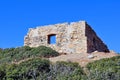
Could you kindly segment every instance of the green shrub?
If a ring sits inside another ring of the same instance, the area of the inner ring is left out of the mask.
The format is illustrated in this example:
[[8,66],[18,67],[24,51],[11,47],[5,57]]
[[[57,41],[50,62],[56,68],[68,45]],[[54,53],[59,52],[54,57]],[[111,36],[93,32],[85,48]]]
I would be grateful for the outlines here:
[[6,65],[8,64],[2,64],[4,65],[0,65],[0,80],[4,80],[6,75]]
[[48,47],[42,46],[38,46],[40,47],[33,48],[26,46],[22,47],[14,48],[9,48],[1,50],[0,55],[0,64],[5,63],[17,62],[21,60],[27,59],[27,58],[42,57],[52,57],[60,55],[59,54],[59,53],[52,49]]
[[65,62],[57,62],[53,64],[52,64],[47,60],[42,59],[38,58],[31,59],[23,62],[17,65],[15,64],[4,64],[0,65],[0,79],[3,80],[119,80],[120,78],[120,56],[116,56],[118,57],[109,58],[96,61],[88,64],[86,67],[88,71],[88,72],[86,75],[83,70],[78,64],[79,63]]
[[84,78],[86,79],[86,77],[84,73],[82,68],[80,67],[78,63],[66,62],[58,62],[56,63],[52,65],[51,65],[49,74],[49,78],[52,78],[49,80],[80,80]]
[[43,73],[46,73],[50,71],[49,66],[50,66],[50,62],[47,60],[45,60],[37,58],[36,59],[32,59],[21,63],[17,65],[18,64],[5,64],[0,66],[0,80],[4,80],[2,79],[9,80],[23,80],[26,79],[24,80],[28,79],[27,80],[31,79],[35,79],[36,78]]
[[[57,54],[59,53],[55,51],[48,47],[42,46],[36,47],[38,48],[33,48],[26,46],[22,47],[14,48],[1,49],[0,52],[0,80],[119,80],[120,78],[120,56],[109,58],[99,60],[92,62],[88,64],[87,63],[86,70],[86,75],[83,70],[78,64],[79,63],[65,62],[57,62],[53,64],[51,64],[49,60],[41,59],[39,58],[46,57],[51,57],[59,55]],[[24,61],[19,64],[14,64],[11,62],[16,62],[21,60],[23,60]]]
[[65,62],[58,62],[54,64],[49,64],[51,63],[47,60],[45,60],[37,58],[36,59],[32,59],[21,63],[17,65],[15,64],[11,64],[1,65],[0,68],[0,74],[2,74],[0,78],[2,80],[2,79],[5,80],[79,80],[86,79],[86,77],[82,69],[77,63]]
[[89,71],[88,78],[90,80],[116,80],[120,79],[120,56],[118,56],[116,57],[108,58],[96,61],[88,64],[87,67]]
[[40,46],[38,47],[33,49],[32,52],[32,53],[37,55],[41,57],[52,57],[60,55],[57,53],[59,52],[57,52],[51,48],[50,47]]
[[2,47],[1,49],[0,47],[0,54],[3,50]]

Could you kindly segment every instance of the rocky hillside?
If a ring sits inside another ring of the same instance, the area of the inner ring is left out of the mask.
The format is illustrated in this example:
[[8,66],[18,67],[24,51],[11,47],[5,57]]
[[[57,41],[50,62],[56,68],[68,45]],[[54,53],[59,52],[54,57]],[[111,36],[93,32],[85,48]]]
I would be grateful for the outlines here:
[[120,80],[120,56],[113,52],[108,53],[96,52],[90,54],[86,53],[78,54],[60,54],[54,50],[51,49],[51,48],[43,46],[40,46],[36,48],[31,48],[27,46],[24,46],[24,47],[0,49],[0,80]]

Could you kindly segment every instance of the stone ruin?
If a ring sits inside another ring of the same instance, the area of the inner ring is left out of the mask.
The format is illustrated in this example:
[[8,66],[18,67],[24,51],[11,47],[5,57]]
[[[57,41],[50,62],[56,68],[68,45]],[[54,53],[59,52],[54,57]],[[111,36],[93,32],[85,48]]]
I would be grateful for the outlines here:
[[[44,45],[42,46],[45,46],[50,47],[57,51],[61,53],[91,53],[95,51],[102,52],[109,52],[109,49],[107,47],[102,41],[96,34],[92,28],[84,21],[78,21],[80,22],[65,23],[57,24],[53,25],[41,26],[34,28],[30,28],[27,34],[24,38],[24,46],[36,47]],[[54,43],[51,43],[52,39],[51,37],[54,37]]]

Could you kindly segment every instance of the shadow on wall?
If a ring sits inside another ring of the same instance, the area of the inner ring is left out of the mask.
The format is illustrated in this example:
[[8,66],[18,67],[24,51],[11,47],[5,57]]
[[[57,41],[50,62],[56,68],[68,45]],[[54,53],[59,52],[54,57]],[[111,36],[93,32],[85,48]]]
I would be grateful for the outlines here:
[[109,52],[109,50],[106,44],[104,44],[102,40],[98,37],[94,30],[86,23],[85,35],[87,38],[87,52],[90,53],[95,51],[102,52]]

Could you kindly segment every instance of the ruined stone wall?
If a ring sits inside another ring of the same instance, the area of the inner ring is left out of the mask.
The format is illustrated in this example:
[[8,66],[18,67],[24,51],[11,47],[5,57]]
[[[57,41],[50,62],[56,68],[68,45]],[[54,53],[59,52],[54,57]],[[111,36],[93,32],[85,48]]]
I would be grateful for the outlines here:
[[95,51],[102,52],[109,52],[109,50],[105,44],[103,42],[97,35],[93,29],[86,23],[86,33],[85,34],[87,38],[87,52],[90,53]]
[[[71,24],[66,23],[51,25],[44,26],[40,26],[36,28],[33,28],[29,29],[28,33],[25,37],[24,40],[24,44],[25,46],[36,47],[42,45],[50,47],[59,52],[70,53],[80,53],[91,52],[96,50],[100,50],[98,48],[102,49],[103,48],[107,49],[106,47],[97,36],[93,30],[88,26],[87,26],[85,21],[81,21],[79,22],[75,22],[69,23]],[[52,34],[56,35],[56,44],[49,44],[48,39],[49,35],[53,35]],[[93,38],[95,38],[96,44],[93,43]],[[101,46],[102,46],[104,47],[101,48]],[[99,47],[98,46],[96,45],[99,45]]]

